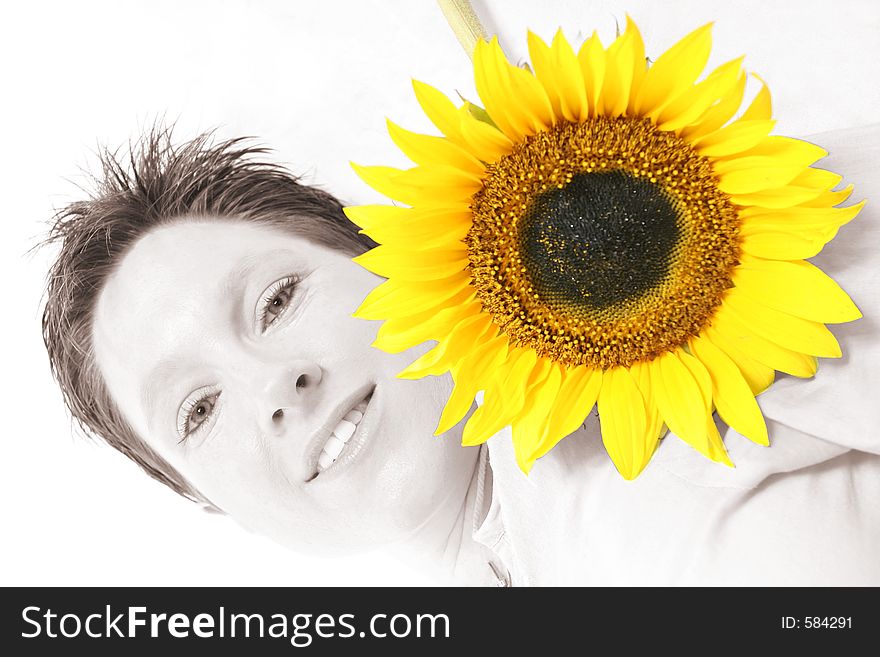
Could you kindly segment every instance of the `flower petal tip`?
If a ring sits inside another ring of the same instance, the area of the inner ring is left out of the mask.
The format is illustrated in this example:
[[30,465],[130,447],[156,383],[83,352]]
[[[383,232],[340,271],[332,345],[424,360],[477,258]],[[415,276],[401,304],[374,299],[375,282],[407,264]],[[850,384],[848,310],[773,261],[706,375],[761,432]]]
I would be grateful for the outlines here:
[[[847,208],[853,212],[853,217],[859,214],[869,200],[863,198],[863,200],[850,206]],[[826,153],[827,155],[827,150]]]
[[473,447],[478,446],[486,442],[487,438],[471,436],[467,439],[462,438],[461,445],[464,447]]
[[525,476],[529,476],[536,460],[531,458],[523,461],[518,460],[518,465]]

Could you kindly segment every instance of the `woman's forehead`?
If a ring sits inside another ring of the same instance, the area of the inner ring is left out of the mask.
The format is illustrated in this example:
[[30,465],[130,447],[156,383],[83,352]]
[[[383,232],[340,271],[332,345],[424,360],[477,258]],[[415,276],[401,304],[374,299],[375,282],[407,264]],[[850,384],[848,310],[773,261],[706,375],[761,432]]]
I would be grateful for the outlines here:
[[291,233],[270,225],[244,220],[206,217],[181,220],[155,227],[137,240],[122,259],[118,268],[156,267],[161,270],[191,269],[212,261],[227,262],[233,257],[258,257],[261,251],[283,247],[304,255],[325,250]]

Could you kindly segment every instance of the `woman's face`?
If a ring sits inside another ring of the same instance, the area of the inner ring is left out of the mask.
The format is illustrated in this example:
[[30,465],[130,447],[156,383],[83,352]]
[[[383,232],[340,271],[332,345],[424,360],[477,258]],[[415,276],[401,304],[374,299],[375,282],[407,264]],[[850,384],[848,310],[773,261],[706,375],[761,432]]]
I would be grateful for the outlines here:
[[207,498],[246,527],[295,548],[342,552],[406,538],[440,508],[463,501],[477,452],[459,446],[459,434],[431,437],[450,385],[445,378],[408,381],[394,377],[417,353],[389,355],[371,347],[378,323],[352,318],[351,314],[380,279],[354,264],[349,257],[278,229],[251,223],[223,220],[185,220],[155,229],[134,243],[99,295],[93,329],[95,357],[112,395],[134,430]]

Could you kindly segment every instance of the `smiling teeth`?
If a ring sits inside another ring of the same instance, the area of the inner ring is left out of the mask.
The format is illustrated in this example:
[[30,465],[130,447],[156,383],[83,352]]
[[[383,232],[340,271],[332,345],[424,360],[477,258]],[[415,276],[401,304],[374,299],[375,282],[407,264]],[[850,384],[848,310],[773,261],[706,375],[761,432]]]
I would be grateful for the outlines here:
[[363,414],[368,404],[368,400],[362,400],[355,408],[348,412],[332,431],[318,458],[318,473],[327,469],[340,458],[348,442],[354,434],[360,422],[363,418]]
[[334,436],[344,443],[352,436],[356,428],[356,424],[343,419],[333,431]]

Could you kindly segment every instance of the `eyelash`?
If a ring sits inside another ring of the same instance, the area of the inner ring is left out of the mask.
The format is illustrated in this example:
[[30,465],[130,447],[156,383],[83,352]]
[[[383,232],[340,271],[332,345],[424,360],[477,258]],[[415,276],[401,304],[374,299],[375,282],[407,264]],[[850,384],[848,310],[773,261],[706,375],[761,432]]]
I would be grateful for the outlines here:
[[[273,284],[265,293],[262,298],[258,315],[258,326],[262,332],[264,331],[286,313],[290,307],[292,300],[293,293],[299,281],[298,277],[290,275]],[[271,304],[281,292],[288,288],[292,288],[290,291],[291,298],[281,311],[271,319],[268,324],[266,322]]]
[[[178,414],[177,429],[180,436],[179,444],[183,442],[190,437],[197,433],[205,426],[216,411],[217,401],[220,395],[220,391],[210,391],[198,396],[194,396],[186,400],[180,409]],[[209,413],[194,429],[190,430],[190,421],[192,414],[196,408],[207,400],[212,400],[211,409]]]

